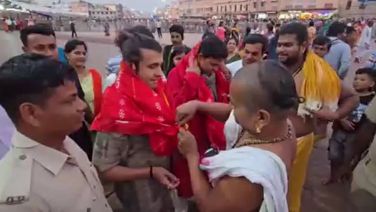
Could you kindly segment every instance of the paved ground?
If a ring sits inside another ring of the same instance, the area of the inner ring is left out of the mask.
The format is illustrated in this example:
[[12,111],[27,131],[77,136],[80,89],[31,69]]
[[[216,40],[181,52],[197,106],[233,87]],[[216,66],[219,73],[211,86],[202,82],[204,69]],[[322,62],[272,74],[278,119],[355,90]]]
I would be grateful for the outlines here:
[[[108,44],[112,44],[116,36],[114,32],[112,32],[110,36],[105,36],[103,32],[78,32],[78,34],[79,38],[83,39],[86,41],[99,42]],[[185,33],[184,36],[185,38],[184,43],[189,46],[192,46],[201,38],[201,34],[195,33]],[[170,43],[170,35],[167,33],[163,33],[163,36],[160,40],[155,32],[154,37],[163,45],[171,44]],[[57,37],[63,39],[70,39],[71,37],[71,33],[69,32],[57,32]]]
[[[87,42],[88,48],[88,67],[94,67],[100,70],[105,74],[105,65],[108,59],[120,53],[113,43],[114,43],[115,34],[109,37],[105,37],[103,33],[97,33],[93,32],[91,33],[78,33],[79,38]],[[19,32],[6,33],[0,30],[0,63],[2,63],[11,56],[13,56],[22,53],[22,45],[19,39]],[[57,42],[60,47],[64,47],[65,42],[70,39],[70,32],[57,32]],[[187,33],[185,36],[185,42],[187,46],[192,46],[202,37],[198,34],[191,34]],[[170,39],[169,34],[164,34],[162,39],[158,39],[162,45],[166,45],[170,43]]]
[[[100,42],[88,42],[89,53],[88,58],[88,67],[94,67],[100,70],[104,73],[106,63],[109,58],[119,54],[118,50],[115,46]],[[11,56],[13,56],[22,53],[22,45],[19,39],[19,32],[5,33],[0,30],[0,44],[1,48],[0,55],[0,63],[2,63]],[[58,38],[57,42],[59,46],[63,47],[67,39],[61,38],[58,34]]]
[[[306,184],[303,196],[303,212],[342,212],[349,211],[350,206],[348,198],[349,189],[349,185],[335,184],[337,185],[324,186],[320,183],[328,176],[329,170],[329,164],[327,158],[327,141],[325,140],[317,143],[311,158],[308,174],[308,178]],[[80,38],[88,42],[89,53],[88,64],[89,67],[95,67],[103,71],[108,58],[118,54],[118,50],[111,44],[113,41],[113,37],[106,37],[101,33],[79,33]],[[21,53],[21,44],[19,41],[19,35],[17,32],[7,33],[0,31],[0,45],[1,49],[0,54],[0,63],[2,63],[10,57]],[[187,45],[191,46],[202,37],[198,34],[187,34],[185,42]],[[69,37],[69,33],[57,33],[58,45],[62,46]],[[352,80],[356,66],[355,65],[345,81],[349,84]],[[164,34],[164,38],[159,41],[163,44],[169,44],[169,39],[168,34]]]

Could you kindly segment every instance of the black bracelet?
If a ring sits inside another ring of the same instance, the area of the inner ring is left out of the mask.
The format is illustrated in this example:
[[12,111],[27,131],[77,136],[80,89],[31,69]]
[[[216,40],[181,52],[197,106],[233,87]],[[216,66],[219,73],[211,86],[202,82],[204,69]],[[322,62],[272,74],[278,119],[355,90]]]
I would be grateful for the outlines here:
[[149,173],[149,177],[152,178],[153,178],[153,166],[150,166]]

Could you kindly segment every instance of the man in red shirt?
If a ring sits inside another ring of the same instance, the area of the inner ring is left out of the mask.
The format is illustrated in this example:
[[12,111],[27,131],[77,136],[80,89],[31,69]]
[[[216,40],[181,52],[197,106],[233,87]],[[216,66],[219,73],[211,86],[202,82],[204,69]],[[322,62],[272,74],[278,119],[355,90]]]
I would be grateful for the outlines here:
[[[169,95],[169,100],[175,107],[192,100],[197,100],[207,102],[218,102],[229,103],[229,81],[225,78],[224,71],[224,62],[227,57],[227,51],[226,46],[217,36],[206,36],[201,42],[193,48],[189,54],[185,56],[178,66],[169,73],[167,86]],[[201,156],[210,148],[221,149],[225,149],[225,140],[223,130],[224,125],[205,114],[196,114],[189,123],[189,130],[196,138],[198,145],[199,152]],[[175,174],[180,180],[180,184],[178,191],[180,197],[188,198],[192,196],[191,186],[187,163],[183,157],[177,152],[173,159],[173,170]]]

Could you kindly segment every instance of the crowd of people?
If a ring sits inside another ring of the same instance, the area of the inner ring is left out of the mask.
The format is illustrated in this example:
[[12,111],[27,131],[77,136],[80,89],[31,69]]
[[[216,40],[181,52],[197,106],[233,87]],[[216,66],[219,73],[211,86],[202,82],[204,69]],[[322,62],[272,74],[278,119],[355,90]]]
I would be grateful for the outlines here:
[[0,20],[1,24],[1,28],[6,32],[11,32],[17,30],[21,30],[27,26],[34,25],[34,20],[30,19],[24,20],[18,18],[8,17],[2,17]]
[[[352,211],[367,212],[376,210],[375,162],[376,144],[374,137],[376,130],[376,108],[375,89],[376,85],[375,52],[371,44],[372,20],[368,20],[358,29],[357,23],[334,21],[324,31],[313,22],[268,23],[264,34],[254,25],[243,37],[234,22],[229,32],[221,21],[216,28],[209,20],[201,41],[191,48],[184,44],[184,27],[176,24],[170,27],[171,45],[162,47],[147,27],[139,25],[119,31],[115,43],[121,54],[108,60],[108,76],[104,77],[99,70],[87,67],[86,62],[89,49],[84,40],[70,39],[63,48],[57,47],[54,30],[48,25],[38,24],[24,28],[20,33],[24,53],[11,58],[0,66],[0,201],[0,211],[128,211],[135,212],[164,211],[255,211],[302,212],[301,200],[308,164],[315,142],[330,136],[328,156],[331,163],[331,172],[326,184],[352,179]],[[349,71],[352,60],[361,62],[368,51],[373,51],[365,66],[356,71],[352,87],[343,82]],[[328,134],[328,128],[333,125],[333,134]]]

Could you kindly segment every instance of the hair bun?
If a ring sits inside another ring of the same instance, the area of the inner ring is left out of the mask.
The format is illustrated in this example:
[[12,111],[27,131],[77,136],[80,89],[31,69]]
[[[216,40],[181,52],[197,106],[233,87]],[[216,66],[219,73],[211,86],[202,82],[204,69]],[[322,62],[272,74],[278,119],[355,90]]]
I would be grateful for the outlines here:
[[125,42],[131,38],[135,37],[134,36],[134,34],[128,30],[127,29],[123,29],[125,30],[120,31],[117,35],[115,39],[115,42],[116,46],[121,47],[123,44]]

